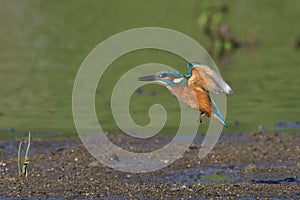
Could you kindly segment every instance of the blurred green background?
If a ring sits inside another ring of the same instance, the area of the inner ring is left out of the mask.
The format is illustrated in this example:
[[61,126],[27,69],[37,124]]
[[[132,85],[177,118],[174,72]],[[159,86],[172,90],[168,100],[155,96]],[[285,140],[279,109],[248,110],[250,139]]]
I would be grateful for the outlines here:
[[[76,73],[87,54],[102,41],[115,34],[133,28],[151,26],[169,28],[184,33],[199,42],[209,51],[212,45],[199,24],[199,18],[204,11],[204,6],[208,1],[192,0],[185,1],[169,0],[137,1],[139,0],[113,1],[108,0],[46,1],[39,0],[27,1],[0,1],[0,78],[1,82],[0,105],[0,132],[2,138],[29,131],[38,132],[52,132],[62,135],[76,135],[72,114],[72,90]],[[228,0],[224,1],[209,1],[212,5],[225,5],[229,11],[222,17],[222,23],[226,24],[236,39],[244,43],[253,37],[256,44],[251,47],[246,45],[230,53],[225,64],[216,57],[213,57],[225,80],[233,87],[234,94],[227,97],[227,113],[226,120],[230,126],[223,132],[243,132],[263,128],[274,131],[278,122],[295,122],[299,120],[300,51],[296,47],[300,34],[299,17],[300,1],[294,0],[285,1],[279,0],[268,1],[254,0]],[[107,132],[118,131],[110,112],[110,97],[113,85],[123,73],[137,65],[150,62],[162,63],[173,67],[186,74],[186,62],[172,54],[156,50],[141,50],[124,55],[114,62],[106,73],[105,79],[100,82],[97,92],[96,107],[98,118]],[[143,94],[133,94],[130,110],[133,118],[140,125],[149,123],[148,112],[150,105],[157,102],[166,106],[169,116],[164,133],[173,132],[177,127],[179,114],[177,101],[160,85],[149,85],[142,88]],[[198,132],[205,132],[207,125],[202,125]]]

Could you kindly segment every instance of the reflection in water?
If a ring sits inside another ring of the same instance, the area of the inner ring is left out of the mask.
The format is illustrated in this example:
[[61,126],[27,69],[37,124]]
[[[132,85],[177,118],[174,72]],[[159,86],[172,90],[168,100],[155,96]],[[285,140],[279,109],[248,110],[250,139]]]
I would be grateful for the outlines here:
[[275,128],[282,129],[300,129],[300,122],[296,121],[295,122],[289,121],[280,121],[282,122],[278,122],[275,126]]

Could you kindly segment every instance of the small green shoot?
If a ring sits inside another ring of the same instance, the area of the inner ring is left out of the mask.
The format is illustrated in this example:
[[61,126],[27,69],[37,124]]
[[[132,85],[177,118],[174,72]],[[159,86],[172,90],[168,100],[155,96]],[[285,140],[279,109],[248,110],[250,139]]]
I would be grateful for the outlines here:
[[31,144],[30,137],[31,139],[30,134],[30,133],[29,131],[28,137],[27,146],[25,154],[24,162],[22,168],[21,167],[21,157],[20,159],[21,155],[20,155],[21,153],[22,141],[20,142],[18,152],[18,170],[19,176],[25,175],[23,176],[27,177],[28,173],[28,167],[29,161],[28,154],[30,147],[30,142]]
[[21,152],[22,140],[19,144],[18,153],[18,173],[20,177],[21,175],[21,169],[20,164],[21,160],[20,162],[20,156]]

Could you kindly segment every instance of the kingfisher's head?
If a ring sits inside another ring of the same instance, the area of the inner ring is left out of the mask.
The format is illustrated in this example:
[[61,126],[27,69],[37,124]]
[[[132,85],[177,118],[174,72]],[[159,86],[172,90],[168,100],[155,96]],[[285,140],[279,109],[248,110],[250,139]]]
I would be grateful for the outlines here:
[[164,70],[165,71],[160,71],[152,75],[141,77],[138,78],[139,81],[153,81],[162,84],[162,85],[174,87],[179,85],[181,86],[185,86],[187,83],[185,76],[176,71]]

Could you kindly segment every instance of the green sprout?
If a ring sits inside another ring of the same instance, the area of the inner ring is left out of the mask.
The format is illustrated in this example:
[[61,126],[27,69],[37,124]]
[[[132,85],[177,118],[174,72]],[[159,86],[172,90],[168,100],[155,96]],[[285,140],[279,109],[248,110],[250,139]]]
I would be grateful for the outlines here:
[[18,172],[19,176],[21,176],[21,172],[20,161],[20,156],[21,152],[22,140],[19,144],[18,153]]
[[22,156],[20,155],[21,153],[22,141],[19,143],[18,156],[18,172],[20,177],[23,174],[26,178],[28,174],[28,167],[29,161],[28,154],[30,147],[30,133],[29,131],[28,137],[27,146],[25,154],[24,162],[21,169],[21,159],[20,157]]

